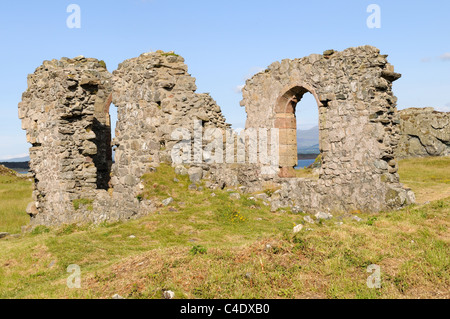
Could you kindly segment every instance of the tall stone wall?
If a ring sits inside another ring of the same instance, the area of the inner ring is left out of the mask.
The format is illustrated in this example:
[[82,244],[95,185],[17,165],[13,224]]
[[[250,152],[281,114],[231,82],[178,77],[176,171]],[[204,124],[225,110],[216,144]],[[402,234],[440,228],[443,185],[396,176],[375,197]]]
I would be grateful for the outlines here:
[[414,157],[437,156],[450,156],[450,112],[439,112],[431,108],[410,108],[399,111],[400,119],[400,129],[401,135],[396,153],[397,157],[401,158]]
[[27,210],[36,223],[50,224],[64,222],[68,214],[74,214],[73,200],[94,198],[96,189],[108,187],[111,162],[110,141],[110,121],[107,109],[112,88],[111,77],[103,62],[96,59],[78,57],[73,59],[64,58],[60,60],[45,61],[35,72],[28,77],[28,89],[23,95],[19,108],[19,117],[22,121],[22,127],[27,133],[27,141],[32,144],[30,151],[30,170],[35,179],[33,195],[34,203],[30,204]]
[[[279,182],[282,186],[274,205],[297,205],[309,211],[325,210],[334,211],[347,211],[353,209],[368,211],[377,211],[391,207],[398,207],[413,200],[413,194],[399,183],[398,166],[393,153],[399,138],[399,119],[396,107],[396,98],[392,92],[392,82],[400,77],[379,50],[370,46],[355,48],[350,48],[341,52],[327,51],[322,55],[314,54],[301,59],[285,60],[271,64],[268,69],[257,74],[246,82],[241,103],[245,108],[248,116],[246,127],[275,127],[280,129],[280,177]],[[305,92],[311,92],[315,97],[319,111],[320,149],[322,156],[322,165],[318,181],[293,178],[283,179],[285,177],[293,177],[293,167],[296,163],[296,151],[295,132],[295,112],[296,104],[302,97]]]
[[118,122],[114,144],[116,148],[112,182],[115,192],[138,193],[140,177],[151,167],[157,166],[162,162],[172,163],[171,152],[175,144],[181,140],[177,137],[173,138],[171,134],[182,127],[190,131],[190,142],[194,137],[194,120],[201,121],[202,129],[215,128],[225,130],[230,126],[226,124],[219,106],[208,94],[196,94],[195,78],[190,75],[182,57],[170,52],[157,51],[152,53],[146,53],[136,58],[124,61],[113,74],[114,87],[113,102],[118,108]]

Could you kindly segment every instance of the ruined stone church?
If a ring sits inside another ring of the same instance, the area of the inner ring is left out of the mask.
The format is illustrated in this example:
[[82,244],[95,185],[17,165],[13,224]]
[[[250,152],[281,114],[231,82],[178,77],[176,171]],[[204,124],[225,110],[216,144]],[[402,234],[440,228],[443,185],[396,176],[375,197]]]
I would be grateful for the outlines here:
[[[34,179],[33,201],[27,208],[32,225],[47,225],[124,220],[145,215],[155,210],[155,204],[149,200],[139,200],[138,196],[142,189],[141,176],[162,162],[174,164],[170,152],[177,142],[172,133],[181,127],[193,133],[193,120],[199,121],[204,129],[230,130],[220,108],[209,94],[196,93],[195,79],[189,73],[183,58],[172,52],[157,51],[124,61],[111,74],[103,61],[82,57],[46,61],[28,77],[28,87],[19,106],[19,115],[30,145],[30,170]],[[307,212],[343,212],[355,210],[371,212],[398,208],[414,202],[414,194],[400,183],[395,152],[400,138],[399,129],[400,121],[391,84],[401,76],[378,50],[370,45],[337,52],[330,50],[298,59],[277,61],[245,82],[241,104],[247,112],[246,129],[278,129],[277,154],[279,161],[276,169],[267,169],[265,162],[221,163],[196,162],[184,165],[196,167],[212,187],[245,186],[248,191],[257,191],[270,183],[279,189],[269,198],[273,209],[296,206]],[[294,168],[297,163],[296,106],[307,91],[314,95],[319,113],[319,131],[322,162],[318,179],[296,178]],[[117,108],[118,118],[115,138],[111,142],[111,126],[109,110],[112,103]],[[75,208],[73,202],[86,199],[90,204]],[[115,149],[115,162],[112,161],[112,145]]]

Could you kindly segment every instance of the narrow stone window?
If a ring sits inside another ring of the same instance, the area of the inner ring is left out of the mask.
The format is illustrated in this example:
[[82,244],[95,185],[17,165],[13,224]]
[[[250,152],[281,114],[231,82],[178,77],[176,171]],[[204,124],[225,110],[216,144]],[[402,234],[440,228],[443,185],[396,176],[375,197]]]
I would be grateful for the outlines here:
[[297,103],[295,111],[296,122],[297,126],[296,131],[296,136],[298,160],[295,169],[301,172],[299,173],[305,172],[305,168],[317,166],[320,159],[315,162],[320,153],[319,144],[319,120],[317,103],[311,93],[308,92],[303,95],[302,100]]
[[[297,105],[303,98],[306,93],[310,93],[309,90],[301,86],[295,86],[287,91],[278,98],[275,113],[275,127],[279,129],[279,155],[280,177],[296,177],[296,173],[294,168],[298,166],[298,149],[297,138],[302,136],[297,136],[297,120],[296,113]],[[307,101],[315,100],[316,102],[314,106],[317,110],[317,100],[313,94],[307,94],[307,96],[312,96],[312,98],[307,98]]]

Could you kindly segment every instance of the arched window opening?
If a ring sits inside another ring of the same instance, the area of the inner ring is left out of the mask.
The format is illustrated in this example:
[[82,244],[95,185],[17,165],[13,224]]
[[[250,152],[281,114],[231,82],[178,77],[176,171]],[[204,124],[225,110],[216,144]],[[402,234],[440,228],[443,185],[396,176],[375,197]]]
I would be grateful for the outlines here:
[[[280,177],[314,177],[308,176],[307,171],[298,166],[306,166],[303,160],[315,160],[319,153],[318,126],[318,107],[320,104],[314,90],[310,88],[308,89],[303,86],[296,86],[289,89],[277,99],[276,112],[275,127],[279,129],[279,155]],[[308,149],[303,155],[301,151]],[[308,103],[313,105],[308,107]],[[301,105],[297,104],[302,101]]]
[[298,162],[296,168],[296,176],[301,176],[308,177],[314,173],[313,170],[318,167],[320,160],[318,157],[320,153],[319,144],[319,116],[317,104],[312,94],[308,92],[305,93],[300,102],[297,103],[295,112],[297,128],[296,129],[297,155]]

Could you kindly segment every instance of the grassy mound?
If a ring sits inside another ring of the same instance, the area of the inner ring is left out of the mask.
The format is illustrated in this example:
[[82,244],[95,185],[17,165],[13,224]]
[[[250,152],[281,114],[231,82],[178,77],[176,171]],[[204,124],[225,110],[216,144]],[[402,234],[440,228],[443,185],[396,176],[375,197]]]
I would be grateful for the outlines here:
[[[125,223],[78,226],[69,225],[56,229],[40,227],[20,238],[7,238],[0,241],[0,298],[109,298],[117,293],[126,298],[161,298],[164,288],[176,292],[176,298],[449,298],[450,272],[449,225],[450,197],[441,197],[424,205],[417,205],[393,212],[385,212],[374,215],[358,214],[362,220],[358,222],[350,218],[336,219],[313,224],[304,223],[303,214],[294,214],[287,210],[273,213],[263,202],[242,194],[239,199],[231,199],[228,190],[188,190],[189,183],[187,176],[176,176],[171,166],[161,166],[156,171],[143,177],[145,188],[138,198],[152,200],[160,205],[156,212],[144,218]],[[408,186],[426,189],[412,162],[400,162],[400,175],[410,177]],[[73,263],[81,267],[81,289],[69,289],[66,284],[68,276],[67,267]],[[381,271],[381,289],[372,289],[367,286],[367,266],[377,264]],[[300,223],[305,225],[301,232],[293,234],[293,226]],[[426,180],[428,187],[435,187],[441,180]],[[167,206],[162,205],[162,201],[171,196],[174,201]],[[437,169],[449,159],[443,158],[435,163]],[[429,159],[418,159],[415,165],[420,165]]]

